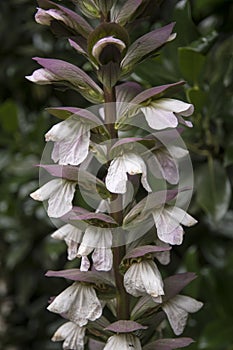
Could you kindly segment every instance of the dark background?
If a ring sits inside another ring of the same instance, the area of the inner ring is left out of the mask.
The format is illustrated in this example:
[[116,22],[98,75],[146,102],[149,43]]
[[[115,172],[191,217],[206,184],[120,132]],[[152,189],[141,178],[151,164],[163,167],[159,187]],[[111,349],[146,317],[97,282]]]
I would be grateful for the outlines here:
[[[205,306],[201,311],[190,318],[184,334],[195,338],[196,342],[190,349],[211,350],[233,350],[233,243],[233,212],[231,192],[233,167],[233,108],[232,93],[233,63],[232,59],[233,47],[232,27],[233,19],[233,6],[231,1],[222,0],[170,1],[164,0],[159,10],[152,6],[151,15],[132,33],[135,38],[153,28],[176,20],[177,39],[162,50],[160,57],[150,59],[138,66],[132,78],[141,82],[146,87],[174,82],[184,78],[187,82],[179,97],[194,103],[196,110],[193,118],[194,128],[184,132],[183,136],[192,156],[195,178],[194,196],[189,210],[199,221],[198,225],[186,231],[184,245],[173,249],[172,262],[166,269],[171,273],[188,270],[196,272],[199,277],[184,292],[204,302]],[[1,128],[0,143],[1,147],[0,154],[1,183],[0,194],[0,328],[0,350],[59,349],[61,345],[50,343],[49,338],[60,322],[57,316],[46,311],[47,299],[65,287],[67,283],[58,279],[49,280],[44,276],[45,270],[63,268],[66,260],[65,246],[51,239],[49,235],[55,230],[47,217],[43,205],[30,199],[29,193],[38,187],[38,171],[33,165],[39,163],[44,146],[44,134],[56,120],[43,111],[45,107],[57,105],[86,106],[86,101],[79,95],[70,91],[62,92],[47,86],[37,86],[25,80],[24,75],[30,75],[37,66],[32,60],[32,56],[62,58],[88,69],[84,59],[69,48],[65,40],[57,40],[48,29],[35,23],[36,2],[24,0],[0,0],[0,122]],[[63,4],[73,7],[72,3],[64,0]]]

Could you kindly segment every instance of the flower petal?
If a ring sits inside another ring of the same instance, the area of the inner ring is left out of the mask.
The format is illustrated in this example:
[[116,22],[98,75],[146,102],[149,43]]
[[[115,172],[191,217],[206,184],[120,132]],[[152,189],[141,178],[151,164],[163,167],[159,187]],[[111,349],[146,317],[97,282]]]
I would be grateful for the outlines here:
[[45,184],[37,190],[34,192],[30,194],[31,198],[38,201],[43,201],[49,199],[51,195],[58,191],[61,185],[61,180],[59,179],[54,179]]
[[38,24],[47,25],[49,26],[52,20],[51,14],[47,13],[47,11],[40,8],[37,8],[37,11],[35,15],[35,20]]
[[[164,250],[166,251],[156,252],[154,254],[155,257],[161,264],[166,265],[170,263],[170,250]],[[156,245],[160,246],[161,247],[169,247],[169,244],[165,243],[159,239],[156,239]]]
[[107,271],[111,270],[113,258],[111,249],[112,243],[112,235],[111,230],[106,228],[88,226],[84,234],[83,239],[80,246],[78,250],[78,256],[86,256],[94,250],[92,257],[95,269],[101,271]]
[[175,297],[171,299],[172,303],[188,312],[189,313],[194,313],[200,310],[203,305],[203,303],[198,301],[191,297],[182,295],[176,295]]
[[105,180],[106,186],[109,191],[113,193],[120,193],[122,194],[126,192],[126,186],[128,178],[127,177],[125,165],[123,160],[121,156],[112,160],[108,169],[108,172]]
[[38,7],[37,12],[35,15],[35,21],[39,24],[44,25],[48,25],[48,27],[53,19],[54,19],[65,22],[64,21],[65,18],[62,12],[56,9],[42,10],[44,9],[39,8]]
[[119,349],[123,350],[127,350],[131,349],[136,350],[142,350],[139,338],[132,334],[127,333],[125,334],[117,334],[110,337],[107,342],[103,350],[119,350]]
[[80,268],[80,271],[84,271],[85,272],[89,270],[90,266],[90,262],[88,258],[86,257],[88,256],[82,256]]
[[66,289],[54,299],[47,309],[52,312],[60,314],[65,314],[67,318],[77,324],[81,327],[87,324],[88,320],[94,321],[101,316],[102,312],[102,308],[95,291],[92,286],[86,286],[76,282]]
[[124,276],[124,285],[128,293],[136,297],[141,296],[148,294],[156,298],[164,294],[163,287],[163,282],[159,271],[155,263],[151,260],[147,260],[132,264],[126,272]]
[[176,207],[169,206],[165,206],[162,210],[162,208],[155,209],[152,213],[157,230],[157,232],[159,239],[167,243],[180,245],[182,243],[184,231],[180,224],[182,224],[186,226],[190,226],[194,225],[197,221],[193,217],[186,213],[183,209]]
[[68,250],[68,260],[72,260],[76,258],[77,256],[78,246],[81,241],[83,234],[81,230],[74,226],[69,224],[67,224],[61,227],[52,234],[51,237],[55,239],[64,240],[66,243],[68,247],[67,252]]
[[161,152],[156,152],[156,156],[159,163],[161,167],[161,171],[163,178],[169,182],[171,184],[177,184],[179,180],[179,174],[177,165],[175,160],[168,152],[164,151],[159,151]]
[[145,116],[146,119],[149,126],[153,129],[158,130],[162,130],[169,127],[173,128],[177,127],[178,123],[177,117],[176,117],[172,111],[168,111],[163,109],[161,109],[153,104],[153,106],[142,107],[141,110]]
[[53,82],[61,80],[56,76],[56,75],[49,71],[45,69],[41,68],[36,70],[29,76],[25,76],[26,79],[32,82],[42,85],[50,84]]
[[177,118],[180,124],[182,124],[188,127],[193,127],[193,125],[191,121],[184,120],[184,118],[183,118],[179,115],[178,114]]
[[60,326],[54,334],[51,340],[55,342],[58,341],[63,341],[64,339],[63,348],[65,350],[84,350],[84,343],[85,331],[85,327],[80,327],[72,322],[67,322]]
[[52,158],[54,162],[57,162],[62,165],[78,165],[82,163],[86,158],[88,154],[89,147],[90,141],[90,132],[88,132],[78,137],[74,137],[71,139],[66,141],[56,142],[52,153]]
[[146,165],[141,157],[133,153],[126,153],[116,158],[111,161],[106,178],[106,187],[113,193],[119,193],[124,194],[127,189],[127,183],[128,179],[127,172],[129,175],[142,174],[141,181],[143,186],[148,192],[152,191],[150,186],[147,180],[147,170]]
[[170,219],[178,222],[185,226],[189,227],[195,225],[197,222],[197,220],[187,213],[182,209],[178,207],[168,207],[166,209],[166,213],[172,218]]
[[187,323],[188,313],[193,313],[198,311],[203,305],[204,304],[190,297],[181,295],[177,295],[171,299],[163,305],[162,304],[162,308],[166,314],[173,330],[176,335],[180,335],[183,331],[186,324]]
[[159,216],[155,214],[155,212],[152,213],[155,223],[157,230],[157,234],[160,240],[166,243],[168,243],[174,245],[179,245],[181,244],[183,240],[183,236],[184,232],[182,227],[176,222],[178,221],[171,221],[170,217],[167,215],[165,209]]
[[48,199],[48,216],[58,218],[65,214],[72,209],[72,202],[75,190],[76,182],[73,182],[62,179],[55,179],[50,181],[44,185],[36,191],[30,194],[32,198],[39,201],[43,201]]
[[48,201],[48,215],[51,217],[58,218],[62,216],[68,212],[72,209],[72,201],[74,196],[76,184],[75,182],[71,182],[63,179],[59,179],[60,183],[60,187],[58,188],[57,192],[53,192]]
[[187,312],[171,302],[172,301],[168,301],[166,304],[162,305],[162,308],[166,314],[168,318],[170,324],[175,334],[178,335],[182,334],[184,329],[187,322],[188,316],[188,312]]
[[146,165],[142,158],[134,153],[124,154],[124,158],[126,169],[126,170],[130,175],[139,174],[141,173],[142,174],[141,179],[142,184],[145,189],[149,192],[152,192],[152,190],[147,180],[147,170]]
[[110,271],[112,268],[113,261],[113,257],[112,250],[109,248],[96,248],[93,253],[92,256],[94,266],[97,271]]
[[48,141],[61,141],[68,138],[73,137],[75,133],[78,133],[80,128],[82,124],[78,118],[74,116],[54,125],[45,135],[45,140]]
[[156,100],[155,101],[151,103],[158,108],[165,109],[163,110],[171,111],[177,114],[184,116],[189,116],[194,113],[194,108],[192,104],[187,103],[176,99],[164,98]]

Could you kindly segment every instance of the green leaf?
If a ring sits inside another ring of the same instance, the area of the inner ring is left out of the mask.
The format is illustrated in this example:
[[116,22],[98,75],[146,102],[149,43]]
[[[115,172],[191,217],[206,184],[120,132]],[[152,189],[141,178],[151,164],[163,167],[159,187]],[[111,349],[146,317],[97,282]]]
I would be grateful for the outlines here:
[[218,37],[219,33],[215,31],[217,30],[212,30],[209,34],[194,41],[189,45],[190,48],[197,52],[205,54],[211,49],[213,45],[216,41]]
[[231,186],[225,170],[221,163],[218,161],[214,161],[211,158],[208,163],[202,166],[198,173],[196,186],[197,188],[197,201],[200,206],[207,214],[210,218],[215,221],[219,221],[225,214],[228,209],[230,201],[231,195]]
[[11,133],[17,131],[18,127],[18,120],[17,116],[18,112],[17,106],[14,101],[10,100],[6,100],[0,107],[0,122],[2,126],[2,127],[6,132],[10,132]]
[[192,16],[190,2],[189,0],[181,0],[176,4],[173,16],[173,20],[176,22],[176,29],[177,35],[176,42],[179,46],[183,46],[187,45],[194,40],[196,40],[199,36],[198,30],[193,21]]
[[178,51],[179,65],[182,76],[184,79],[193,84],[197,84],[199,80],[201,74],[205,63],[205,56],[204,56],[200,53],[188,47],[182,47],[178,49]]
[[196,86],[186,90],[187,98],[189,101],[189,102],[193,104],[195,108],[195,112],[201,112],[206,102],[207,98],[207,94],[203,91],[199,89],[200,88]]

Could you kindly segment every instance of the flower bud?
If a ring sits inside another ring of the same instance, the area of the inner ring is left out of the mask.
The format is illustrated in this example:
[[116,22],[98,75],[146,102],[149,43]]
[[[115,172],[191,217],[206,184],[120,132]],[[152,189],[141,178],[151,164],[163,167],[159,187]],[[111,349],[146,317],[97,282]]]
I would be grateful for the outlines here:
[[129,41],[128,34],[123,27],[115,23],[103,23],[93,31],[89,37],[88,42],[88,49],[89,53],[95,62],[99,65],[106,65],[110,62],[115,62],[119,64],[122,58],[123,57]]
[[98,62],[104,64],[104,63],[108,63],[109,60],[114,61],[119,61],[121,57],[122,52],[126,47],[125,43],[119,39],[112,37],[114,36],[110,36],[101,39],[93,46],[92,50],[92,54],[96,59]]

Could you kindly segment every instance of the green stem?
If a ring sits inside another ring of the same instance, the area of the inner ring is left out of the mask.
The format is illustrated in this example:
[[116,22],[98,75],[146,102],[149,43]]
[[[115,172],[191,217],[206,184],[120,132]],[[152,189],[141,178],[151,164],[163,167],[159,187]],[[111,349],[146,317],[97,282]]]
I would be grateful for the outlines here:
[[[130,315],[129,308],[129,296],[125,290],[123,281],[123,277],[119,270],[120,263],[123,258],[125,254],[125,246],[113,247],[113,266],[116,286],[117,292],[117,319],[129,319]],[[105,120],[106,126],[111,136],[112,141],[118,137],[117,132],[114,126],[116,119],[116,100],[115,87],[108,89],[104,87],[105,107],[104,105],[105,116]],[[122,197],[119,193],[118,195],[113,194],[112,198],[112,202],[110,204],[110,214],[119,225],[120,226],[123,220],[122,203]]]

